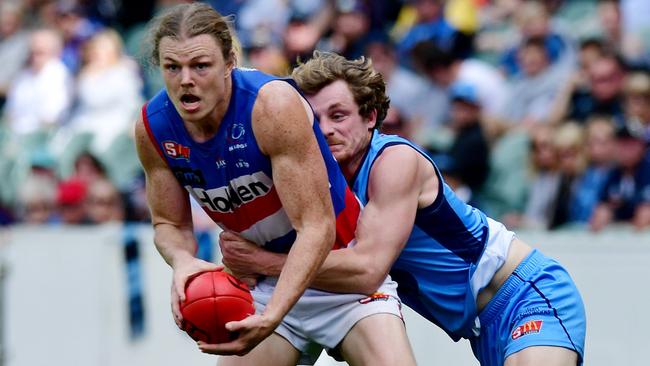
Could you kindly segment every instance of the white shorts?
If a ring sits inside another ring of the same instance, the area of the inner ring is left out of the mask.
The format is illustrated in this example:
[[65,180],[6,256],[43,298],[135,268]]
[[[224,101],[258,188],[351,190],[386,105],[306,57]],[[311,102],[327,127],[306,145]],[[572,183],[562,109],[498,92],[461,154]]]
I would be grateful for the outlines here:
[[[393,314],[403,319],[401,311],[401,302],[397,294],[397,284],[388,277],[375,293],[369,297],[365,295],[334,293],[308,288],[302,296],[276,329],[275,332],[287,340],[302,353],[300,364],[314,364],[323,349],[333,349],[338,345],[357,322],[368,316],[381,313]],[[269,277],[262,281],[251,291],[255,302],[256,313],[261,313],[270,299],[278,279]]]

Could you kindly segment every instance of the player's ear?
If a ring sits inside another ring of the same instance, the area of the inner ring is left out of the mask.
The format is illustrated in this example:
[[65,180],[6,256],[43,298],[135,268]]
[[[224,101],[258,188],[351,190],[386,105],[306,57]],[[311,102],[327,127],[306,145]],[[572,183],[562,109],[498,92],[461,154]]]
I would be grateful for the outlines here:
[[231,78],[230,77],[233,69],[236,65],[236,54],[232,51],[226,63],[226,68],[224,76],[225,79]]
[[369,131],[373,130],[376,125],[377,119],[378,114],[376,109],[373,109],[370,113],[365,123],[366,123],[366,126]]

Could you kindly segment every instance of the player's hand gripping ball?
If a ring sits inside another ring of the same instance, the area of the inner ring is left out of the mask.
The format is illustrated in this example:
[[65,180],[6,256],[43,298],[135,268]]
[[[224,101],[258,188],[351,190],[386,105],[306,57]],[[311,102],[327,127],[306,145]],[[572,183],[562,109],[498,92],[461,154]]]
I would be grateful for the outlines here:
[[255,313],[252,296],[247,285],[228,273],[221,271],[211,271],[201,273],[188,281],[185,291],[186,300],[179,305],[183,318],[183,330],[195,341],[203,341],[210,344],[226,343],[233,340],[237,337],[236,333],[229,332],[224,325],[229,322],[241,320]]

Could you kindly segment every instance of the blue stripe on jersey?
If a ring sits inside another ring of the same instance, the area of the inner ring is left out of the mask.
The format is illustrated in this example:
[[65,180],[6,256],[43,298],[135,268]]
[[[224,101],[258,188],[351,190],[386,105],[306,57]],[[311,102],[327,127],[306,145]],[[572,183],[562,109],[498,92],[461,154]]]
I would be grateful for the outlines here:
[[479,215],[480,221],[471,222],[463,221],[462,218],[470,216],[472,213],[467,211],[477,210],[476,209],[464,203],[455,196],[449,187],[445,183],[444,188],[444,195],[445,199],[441,201],[438,207],[433,204],[426,208],[419,210],[416,216],[415,224],[432,238],[469,263],[477,264],[482,253],[487,239],[488,232],[487,221],[484,215]]

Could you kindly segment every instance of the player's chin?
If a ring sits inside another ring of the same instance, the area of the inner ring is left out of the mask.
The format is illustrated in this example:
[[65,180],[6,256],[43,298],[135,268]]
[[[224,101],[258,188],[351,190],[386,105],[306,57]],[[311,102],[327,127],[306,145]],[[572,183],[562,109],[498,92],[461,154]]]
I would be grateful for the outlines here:
[[339,147],[339,145],[335,145],[337,146],[334,150],[330,145],[330,151],[337,161],[341,162],[346,160],[348,155],[349,154],[346,154],[342,147]]

